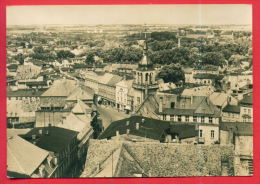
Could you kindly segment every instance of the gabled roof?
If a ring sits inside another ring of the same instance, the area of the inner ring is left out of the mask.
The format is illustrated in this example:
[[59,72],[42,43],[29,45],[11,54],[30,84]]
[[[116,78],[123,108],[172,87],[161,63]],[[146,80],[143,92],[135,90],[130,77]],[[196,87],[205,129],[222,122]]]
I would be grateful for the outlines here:
[[90,124],[91,120],[91,118],[86,116],[86,117],[83,121],[83,118],[80,118],[76,115],[72,113],[70,113],[66,118],[65,120],[64,120],[59,124],[57,126],[62,128],[72,130],[78,132],[79,132],[78,136],[77,136],[80,141],[84,136],[84,135],[90,131],[92,131],[92,128]]
[[7,169],[9,172],[13,172],[26,175],[31,176],[33,173],[47,157],[49,153],[48,152],[44,150],[25,140],[18,136],[16,136],[8,138],[7,143]]
[[[32,135],[36,135],[35,145],[45,150],[55,152],[59,152],[64,149],[68,147],[68,145],[70,145],[72,140],[77,136],[78,132],[62,128],[58,127],[50,126],[48,127],[40,127],[34,128],[29,132],[23,136],[22,137],[31,142],[35,141],[33,140],[32,139]],[[42,130],[42,135],[39,134],[39,130]]]
[[76,83],[77,82],[73,80],[63,79],[64,80],[59,80],[55,81],[53,85],[45,92],[40,96],[58,96],[62,97],[62,96],[66,97],[70,95],[73,90],[77,87]]
[[[138,142],[134,143],[132,142],[109,140],[111,141],[97,140],[91,140],[90,142],[85,169],[80,177],[102,177],[98,174],[104,172],[104,170],[110,169],[110,173],[107,173],[106,177],[135,177],[135,174],[141,175],[141,177],[174,177],[197,176],[221,176],[221,162],[224,161],[228,162],[233,159],[234,153],[232,146],[211,145],[207,146],[203,145],[185,145],[167,144],[152,142]],[[112,165],[115,170],[111,171]],[[112,163],[113,157],[115,162]],[[211,167],[213,163],[215,167]]]
[[87,112],[91,111],[91,108],[87,105],[81,100],[78,100],[75,106],[73,107],[72,112],[76,114],[85,114]]
[[208,98],[209,97],[201,96],[194,96],[190,97],[181,97],[177,98],[177,102],[175,104],[175,108],[163,108],[163,111],[160,113],[157,108],[156,111],[159,114],[169,114],[178,115],[197,116],[203,116],[220,117],[220,110],[218,110],[216,106],[212,104]]
[[229,97],[231,102],[231,100],[233,101],[237,101],[233,98],[235,97],[232,97],[225,93],[221,92],[216,92],[212,93],[209,97],[210,101],[215,105],[222,107],[229,99]]
[[66,100],[69,101],[76,101],[77,99],[84,100],[93,100],[94,93],[93,89],[90,88],[86,86],[81,85],[81,86],[78,87],[73,90]]

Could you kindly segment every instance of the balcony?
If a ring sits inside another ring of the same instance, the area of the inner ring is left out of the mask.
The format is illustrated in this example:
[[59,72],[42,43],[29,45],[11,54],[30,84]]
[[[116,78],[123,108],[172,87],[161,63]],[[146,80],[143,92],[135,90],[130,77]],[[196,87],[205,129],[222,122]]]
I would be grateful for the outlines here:
[[158,84],[157,83],[153,84],[150,84],[146,83],[148,84],[143,84],[134,82],[132,86],[134,88],[143,89],[143,90],[147,88],[150,89],[157,89],[158,88]]

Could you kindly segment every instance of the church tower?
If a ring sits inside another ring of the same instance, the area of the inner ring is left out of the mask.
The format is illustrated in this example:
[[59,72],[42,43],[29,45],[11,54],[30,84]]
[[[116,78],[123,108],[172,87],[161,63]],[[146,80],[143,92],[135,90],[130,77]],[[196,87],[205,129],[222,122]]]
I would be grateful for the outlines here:
[[148,48],[146,40],[146,35],[145,33],[145,38],[143,50],[143,56],[138,65],[138,67],[135,71],[135,79],[133,83],[134,95],[134,105],[135,109],[142,103],[149,94],[156,92],[156,91],[158,88],[158,84],[156,80],[155,79],[156,75],[156,71],[154,68],[153,64],[150,59],[147,52],[148,50]]

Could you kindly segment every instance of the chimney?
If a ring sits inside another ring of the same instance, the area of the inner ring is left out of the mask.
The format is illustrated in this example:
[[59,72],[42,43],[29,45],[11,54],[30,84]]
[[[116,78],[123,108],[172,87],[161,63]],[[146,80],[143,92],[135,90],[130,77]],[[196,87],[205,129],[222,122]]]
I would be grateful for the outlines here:
[[130,132],[130,129],[127,129],[126,132],[128,136]]
[[36,135],[34,133],[32,136],[32,140],[36,140]]
[[139,123],[136,123],[136,130],[139,130]]
[[116,132],[116,136],[119,137],[119,134],[120,136],[118,129]]
[[43,134],[43,130],[41,129],[39,129],[39,135],[42,135]]
[[44,165],[41,165],[39,168],[39,173],[41,177],[44,177]]
[[126,121],[126,126],[129,126],[130,121],[128,121],[130,120]]
[[162,113],[163,106],[162,102],[163,104],[163,99],[164,98],[160,97],[159,104],[159,113]]
[[47,161],[50,168],[52,168],[52,164],[51,163],[52,157],[50,155],[47,157]]
[[142,123],[146,122],[145,121],[144,117],[143,119],[142,117]]
[[228,144],[233,144],[234,134],[231,128],[228,133]]

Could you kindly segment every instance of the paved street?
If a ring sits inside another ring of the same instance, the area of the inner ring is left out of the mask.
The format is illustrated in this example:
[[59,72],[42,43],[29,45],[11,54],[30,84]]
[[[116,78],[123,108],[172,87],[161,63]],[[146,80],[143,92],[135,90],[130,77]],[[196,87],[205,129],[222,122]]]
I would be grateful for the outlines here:
[[97,107],[97,111],[100,113],[100,117],[102,118],[103,125],[105,129],[109,126],[111,122],[122,119],[129,117],[130,116],[122,112],[118,112],[117,110],[113,109],[110,107],[106,107],[102,105],[98,105]]

